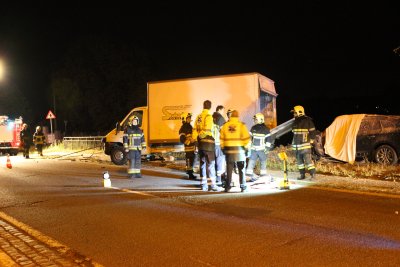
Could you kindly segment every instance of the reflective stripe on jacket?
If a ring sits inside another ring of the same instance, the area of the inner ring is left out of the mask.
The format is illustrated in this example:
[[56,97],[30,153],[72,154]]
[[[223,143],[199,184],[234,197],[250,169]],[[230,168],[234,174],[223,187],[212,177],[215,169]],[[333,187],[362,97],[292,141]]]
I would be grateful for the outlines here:
[[220,127],[217,125],[215,123],[212,129],[212,134],[214,138],[215,142],[215,145],[220,145]]
[[45,138],[44,134],[40,132],[41,133],[35,132],[33,136],[33,141],[35,145],[37,145],[44,144],[45,140]]
[[134,150],[141,150],[145,148],[146,148],[145,138],[143,132],[138,126],[134,125],[130,126],[128,126],[124,132],[123,139],[123,144],[125,149]]
[[239,121],[239,118],[231,117],[230,120],[223,125],[220,132],[220,142],[221,148],[227,156],[235,156],[239,162],[240,161],[245,160],[246,154],[245,156],[245,151],[250,148],[250,142],[251,138],[247,128],[245,124]]
[[193,130],[193,139],[197,138],[199,143],[198,145],[200,150],[210,151],[214,151],[215,149],[215,142],[214,138],[212,134],[212,130],[214,126],[213,118],[208,109],[203,109],[202,113],[197,116]]
[[260,151],[264,151],[265,149],[269,149],[271,146],[271,137],[269,128],[263,123],[261,124],[257,124],[252,127],[250,131],[250,134],[252,138],[251,147],[252,150]]
[[311,149],[311,140],[314,140],[315,136],[315,127],[313,122],[311,118],[307,116],[303,115],[305,116],[298,117],[296,118],[292,127],[293,137],[292,144],[293,150],[298,150]]
[[194,152],[195,150],[195,140],[192,136],[193,128],[190,124],[191,123],[184,122],[181,127],[179,131],[180,137],[180,142],[184,144],[185,153],[186,152]]

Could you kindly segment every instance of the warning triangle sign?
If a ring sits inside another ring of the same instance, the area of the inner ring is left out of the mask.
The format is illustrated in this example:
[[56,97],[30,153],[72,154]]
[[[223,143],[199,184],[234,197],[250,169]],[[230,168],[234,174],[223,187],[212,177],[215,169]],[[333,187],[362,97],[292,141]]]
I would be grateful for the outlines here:
[[55,119],[56,117],[52,112],[50,109],[46,117],[46,119]]

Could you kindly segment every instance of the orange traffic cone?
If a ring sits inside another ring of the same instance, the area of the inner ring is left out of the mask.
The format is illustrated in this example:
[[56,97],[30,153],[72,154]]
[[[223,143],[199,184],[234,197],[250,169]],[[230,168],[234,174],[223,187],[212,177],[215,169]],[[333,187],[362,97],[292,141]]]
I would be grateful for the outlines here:
[[12,168],[12,165],[8,154],[7,156],[7,160],[6,167],[10,169]]

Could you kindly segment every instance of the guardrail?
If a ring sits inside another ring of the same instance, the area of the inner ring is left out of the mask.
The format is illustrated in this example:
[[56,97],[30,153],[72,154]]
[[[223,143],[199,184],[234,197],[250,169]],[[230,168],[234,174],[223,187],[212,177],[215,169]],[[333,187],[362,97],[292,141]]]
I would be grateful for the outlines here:
[[104,136],[87,136],[85,137],[64,137],[63,140],[63,145],[65,149],[75,150],[78,149],[88,149],[90,148],[102,150],[103,148],[103,144],[101,141],[103,137]]

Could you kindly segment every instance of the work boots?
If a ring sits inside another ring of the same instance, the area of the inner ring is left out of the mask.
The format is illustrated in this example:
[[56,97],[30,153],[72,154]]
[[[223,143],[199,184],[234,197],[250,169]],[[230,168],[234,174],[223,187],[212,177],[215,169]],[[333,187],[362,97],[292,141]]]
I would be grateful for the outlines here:
[[191,171],[187,171],[187,174],[190,176],[188,178],[191,180],[196,180],[197,177],[193,174],[193,170],[189,170]]
[[304,180],[305,178],[305,169],[301,169],[300,171],[299,169],[300,175],[301,176],[296,179],[298,180]]
[[311,174],[310,180],[314,180],[316,177],[316,171],[317,170],[313,169],[311,170],[310,171],[310,176]]

